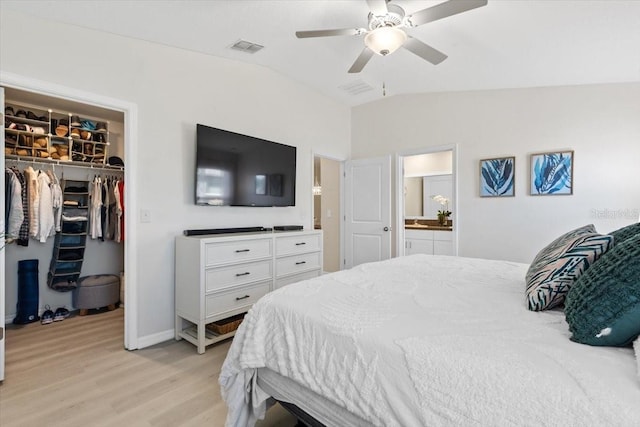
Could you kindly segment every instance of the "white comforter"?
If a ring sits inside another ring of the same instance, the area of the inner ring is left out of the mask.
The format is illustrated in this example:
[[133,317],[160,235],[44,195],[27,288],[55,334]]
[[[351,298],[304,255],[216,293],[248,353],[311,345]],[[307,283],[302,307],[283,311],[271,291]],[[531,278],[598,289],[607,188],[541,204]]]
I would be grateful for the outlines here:
[[467,258],[413,255],[358,267],[285,287],[263,297],[249,312],[234,339],[220,376],[222,392],[229,408],[227,426],[249,426],[264,415],[266,395],[255,384],[256,368],[266,367],[296,381],[376,426],[640,426],[640,388],[633,349],[592,347],[572,342],[562,311],[530,312],[525,308],[524,277],[527,267],[523,264]]

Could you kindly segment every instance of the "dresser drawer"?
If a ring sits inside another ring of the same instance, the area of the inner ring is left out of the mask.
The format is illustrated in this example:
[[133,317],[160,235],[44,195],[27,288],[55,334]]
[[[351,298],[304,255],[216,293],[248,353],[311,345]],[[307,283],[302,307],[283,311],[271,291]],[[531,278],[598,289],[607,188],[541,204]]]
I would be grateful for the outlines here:
[[313,253],[284,257],[276,259],[276,276],[279,277],[286,275],[293,274],[314,269],[321,269],[321,252],[315,252]]
[[210,295],[206,296],[205,309],[206,317],[210,317],[246,307],[247,309],[270,291],[271,282],[265,282],[263,283],[234,290]]
[[321,234],[305,234],[297,236],[276,237],[276,255],[279,256],[288,254],[292,254],[315,251],[320,250],[321,246]]
[[205,265],[208,266],[233,262],[241,262],[245,260],[257,259],[272,256],[272,239],[257,239],[255,240],[249,240],[225,242],[207,243],[205,247]]
[[318,268],[317,270],[310,271],[280,278],[277,279],[275,283],[275,289],[294,283],[304,280],[310,279],[321,276],[321,272]]
[[208,292],[230,287],[237,286],[258,281],[270,279],[273,277],[272,266],[272,259],[259,261],[242,264],[237,264],[224,267],[210,268],[205,271],[205,291]]

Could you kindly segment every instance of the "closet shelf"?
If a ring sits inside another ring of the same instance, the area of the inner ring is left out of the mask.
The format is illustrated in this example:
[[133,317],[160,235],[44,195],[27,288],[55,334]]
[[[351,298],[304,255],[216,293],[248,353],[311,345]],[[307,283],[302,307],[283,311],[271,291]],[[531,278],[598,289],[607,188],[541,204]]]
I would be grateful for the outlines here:
[[123,172],[125,167],[108,165],[107,164],[60,160],[43,158],[36,158],[28,156],[23,156],[8,154],[5,156],[6,160],[11,160],[24,163],[37,163],[65,167],[71,167],[87,169],[106,170],[118,172]]
[[[77,115],[71,112],[56,111],[42,106],[27,105],[21,102],[15,102],[7,101],[5,105],[5,113],[8,109],[11,114],[5,116],[4,125],[6,138],[4,150],[6,156],[42,158],[63,162],[71,161],[76,163],[97,164],[111,168],[107,165],[109,141],[109,121],[100,118],[90,117],[81,113]],[[122,169],[116,166],[115,170]]]
[[49,126],[49,121],[43,121],[31,119],[20,117],[8,115],[5,115],[5,120],[13,122],[23,123],[26,124],[38,126]]
[[74,249],[84,249],[85,247],[84,245],[80,244],[69,244],[61,243],[60,246],[61,249],[69,250]]
[[38,137],[42,137],[44,138],[50,136],[50,134],[46,132],[45,133],[41,133],[27,130],[11,129],[5,129],[5,133],[9,134],[20,135],[24,135]]

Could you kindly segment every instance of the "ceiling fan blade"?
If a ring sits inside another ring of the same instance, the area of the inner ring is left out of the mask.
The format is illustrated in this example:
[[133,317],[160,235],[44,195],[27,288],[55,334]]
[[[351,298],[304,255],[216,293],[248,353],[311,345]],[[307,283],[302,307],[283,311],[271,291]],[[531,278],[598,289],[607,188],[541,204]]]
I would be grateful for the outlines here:
[[359,73],[364,67],[368,62],[374,54],[374,52],[368,48],[366,46],[348,71],[348,73]]
[[350,28],[348,29],[340,29],[322,30],[300,31],[296,31],[296,37],[301,38],[321,37],[334,36],[349,36],[365,34],[366,30],[362,28]]
[[435,65],[439,64],[447,58],[445,54],[428,45],[417,39],[409,36],[403,45],[403,47],[418,56]]
[[450,0],[432,7],[419,11],[411,15],[407,18],[407,22],[413,27],[414,27],[438,20],[446,17],[487,5],[488,0]]
[[388,12],[387,4],[386,0],[367,0],[367,3],[370,10],[373,14],[373,15],[378,16],[386,15]]

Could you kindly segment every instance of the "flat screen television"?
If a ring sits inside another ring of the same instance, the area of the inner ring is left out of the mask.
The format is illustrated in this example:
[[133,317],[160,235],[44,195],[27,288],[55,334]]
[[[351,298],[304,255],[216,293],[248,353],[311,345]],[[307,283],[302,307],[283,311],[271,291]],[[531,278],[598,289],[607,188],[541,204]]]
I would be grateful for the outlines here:
[[295,206],[296,160],[296,147],[291,146],[203,125],[197,124],[195,204],[199,205],[218,206],[253,206],[258,207]]

